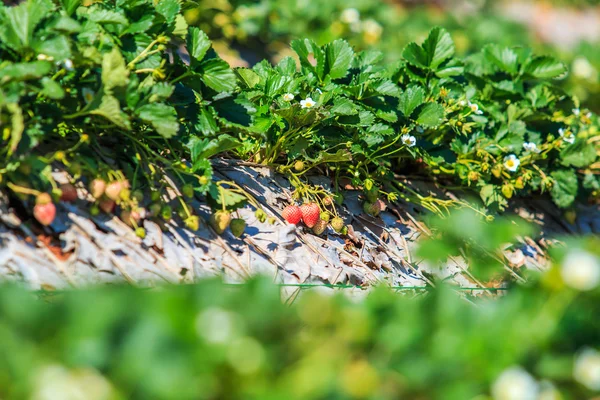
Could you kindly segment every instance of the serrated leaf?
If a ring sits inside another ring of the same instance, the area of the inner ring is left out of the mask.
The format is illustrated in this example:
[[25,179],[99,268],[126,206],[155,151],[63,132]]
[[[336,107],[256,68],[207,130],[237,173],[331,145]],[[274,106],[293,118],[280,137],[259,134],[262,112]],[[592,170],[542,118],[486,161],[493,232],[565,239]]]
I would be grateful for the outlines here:
[[455,51],[454,44],[448,32],[444,29],[439,27],[433,29],[429,34],[421,47],[415,43],[410,43],[403,52],[403,57],[410,63],[416,66],[435,70],[445,61],[454,55]]
[[578,189],[578,182],[576,173],[572,170],[559,170],[551,173],[552,178],[555,180],[551,192],[552,198],[556,205],[562,208],[567,208],[573,203],[577,195]]
[[[296,52],[299,58],[301,65],[314,73],[319,79],[323,78],[323,74],[325,61],[325,54],[316,43],[309,39],[304,39],[302,40],[294,40],[291,44],[292,49]],[[311,61],[310,56],[311,54],[316,66]]]
[[86,17],[91,21],[101,24],[118,24],[128,26],[129,22],[125,15],[119,12],[111,10],[103,9],[96,7],[90,9]]
[[566,73],[567,69],[566,65],[559,61],[551,57],[547,56],[542,56],[538,57],[535,57],[527,66],[525,70],[526,73],[536,78],[542,79],[557,78]]
[[101,102],[98,108],[91,111],[90,110],[90,114],[102,116],[118,126],[125,129],[130,129],[130,123],[127,118],[127,115],[122,112],[121,110],[119,101],[114,97],[110,95],[106,94],[102,98]]
[[424,102],[425,97],[425,93],[424,89],[418,86],[410,86],[400,95],[398,109],[402,112],[405,117],[410,117],[413,111]]
[[81,0],[61,0],[64,9],[69,16],[73,14],[77,8],[81,5]]
[[24,121],[23,117],[22,110],[16,103],[10,103],[6,105],[7,110],[11,113],[11,124],[10,137],[8,149],[8,154],[12,155],[17,148],[21,140],[24,129]]
[[156,11],[163,16],[168,23],[174,22],[175,18],[180,10],[180,5],[178,0],[159,0],[156,6]]
[[596,150],[593,144],[583,140],[579,140],[563,149],[561,152],[561,164],[565,166],[570,166],[578,168],[583,168],[593,164],[597,157]]
[[117,48],[114,48],[110,53],[106,53],[103,57],[102,64],[102,81],[104,85],[104,89],[106,93],[110,94],[113,88],[126,86],[128,83],[129,70],[126,66],[123,57]]
[[284,76],[276,74],[271,74],[267,79],[265,83],[265,87],[264,91],[265,95],[272,98],[278,95],[282,94],[282,90],[289,82],[291,78]]
[[203,74],[203,80],[206,85],[216,91],[221,92],[226,92],[233,91],[236,86],[236,77],[233,71],[226,62],[220,59],[211,59],[204,61],[201,65],[201,70]]
[[480,196],[486,206],[493,208],[496,208],[501,210],[505,208],[508,204],[506,198],[502,194],[500,190],[495,186],[490,184],[483,186],[480,190]]
[[186,146],[190,149],[192,164],[194,164],[200,160],[206,159],[218,154],[223,153],[237,148],[242,144],[229,135],[220,135],[219,137],[212,139],[206,138],[192,137]]
[[28,63],[21,63],[9,64],[0,69],[0,78],[8,78],[16,80],[21,80],[38,79],[47,74],[51,71],[51,63],[44,61],[35,61]]
[[233,69],[240,79],[241,83],[247,88],[250,89],[254,88],[260,81],[260,78],[258,74],[252,70],[247,68],[237,68]]
[[334,101],[334,105],[332,106],[330,110],[333,115],[354,115],[358,113],[358,108],[353,102],[346,98],[341,97],[337,97]]
[[416,122],[421,125],[429,127],[434,127],[439,126],[442,122],[444,118],[444,108],[442,105],[435,103],[428,103],[421,108],[417,117]]
[[331,43],[326,45],[324,49],[325,55],[325,63],[324,74],[329,76],[333,79],[343,78],[346,75],[354,57],[354,53],[351,46],[344,40],[338,39]]
[[511,74],[516,74],[518,71],[518,56],[516,52],[512,49],[506,47],[502,47],[497,45],[487,45],[483,51],[487,59],[493,63],[502,71]]
[[63,89],[59,84],[48,77],[45,77],[40,80],[43,88],[41,93],[52,99],[56,99],[56,100],[64,98],[65,93]]
[[154,22],[155,16],[150,14],[147,14],[142,16],[139,20],[131,23],[128,27],[122,34],[130,34],[143,33],[149,30],[153,26]]
[[187,45],[187,49],[191,57],[198,62],[202,61],[206,53],[211,47],[211,42],[205,32],[196,27],[189,27],[186,41]]
[[169,98],[173,94],[175,87],[167,82],[159,82],[152,85],[151,91],[151,95],[148,102],[160,102],[165,100]]
[[401,94],[401,89],[395,83],[388,79],[384,79],[374,84],[373,89],[379,94],[394,97],[399,97]]
[[286,56],[277,64],[276,68],[281,74],[285,75],[292,76],[297,72],[296,69],[297,69],[296,62],[292,57]]
[[0,21],[0,39],[8,46],[19,52],[23,47],[29,47],[35,29],[42,19],[47,17],[54,6],[51,0],[30,0],[13,7],[8,7],[3,10],[2,21]]
[[152,125],[152,126],[159,134],[165,138],[170,138],[176,135],[179,129],[179,125],[175,109],[171,106],[161,103],[154,103],[152,104],[147,104],[141,107],[137,110],[137,114],[140,119]]
[[71,57],[71,51],[69,42],[67,38],[63,36],[58,36],[50,39],[46,38],[37,38],[33,40],[32,47],[38,54],[44,54],[48,56],[53,57],[55,61],[64,60]]

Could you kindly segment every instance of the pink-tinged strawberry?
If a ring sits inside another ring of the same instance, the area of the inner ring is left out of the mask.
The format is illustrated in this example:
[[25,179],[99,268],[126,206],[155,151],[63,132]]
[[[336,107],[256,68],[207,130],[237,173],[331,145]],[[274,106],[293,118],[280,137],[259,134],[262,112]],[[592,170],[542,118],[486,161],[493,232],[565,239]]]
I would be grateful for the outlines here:
[[121,215],[121,220],[128,225],[132,227],[136,226],[140,223],[141,219],[141,217],[140,213],[136,210],[122,210]]
[[53,221],[56,215],[56,208],[52,201],[51,196],[47,193],[40,193],[36,198],[36,203],[33,209],[33,214],[36,220],[41,224],[45,226],[50,225]]
[[331,225],[334,230],[339,233],[341,232],[345,225],[343,219],[339,217],[336,217],[331,220]]
[[319,235],[323,234],[327,228],[328,222],[322,219],[319,219],[315,225],[313,226],[312,230],[314,234]]
[[375,202],[370,202],[366,201],[363,205],[363,211],[368,214],[375,217],[376,216],[381,212],[381,209],[379,204]]
[[77,191],[74,185],[70,184],[63,184],[60,186],[61,194],[60,200],[66,202],[73,202],[78,199]]
[[230,229],[233,235],[238,238],[242,236],[246,227],[246,223],[244,219],[238,218],[236,218],[231,220],[230,225]]
[[323,204],[326,206],[331,206],[333,204],[333,200],[331,196],[326,196],[323,200]]
[[107,185],[105,191],[105,195],[111,200],[115,201],[119,199],[120,198],[120,194],[123,188],[122,182],[118,181],[113,181]]
[[304,223],[308,228],[313,228],[320,218],[320,210],[319,206],[315,203],[311,202],[312,203],[308,203],[301,205],[300,209],[302,213],[302,219]]
[[302,213],[301,208],[295,205],[290,205],[286,207],[285,207],[283,211],[282,212],[282,216],[288,223],[296,225],[297,224],[302,220]]
[[226,230],[230,223],[231,219],[231,214],[226,211],[219,210],[211,215],[209,219],[209,222],[214,229],[218,234],[222,234]]
[[98,205],[99,207],[103,212],[108,214],[113,212],[115,208],[116,202],[110,199],[103,199],[99,201]]
[[385,202],[380,199],[378,199],[375,201],[375,205],[378,207],[381,212],[386,210],[387,205],[386,204]]
[[104,193],[106,188],[106,182],[103,180],[98,178],[91,181],[89,188],[90,194],[95,198],[97,199],[101,197]]

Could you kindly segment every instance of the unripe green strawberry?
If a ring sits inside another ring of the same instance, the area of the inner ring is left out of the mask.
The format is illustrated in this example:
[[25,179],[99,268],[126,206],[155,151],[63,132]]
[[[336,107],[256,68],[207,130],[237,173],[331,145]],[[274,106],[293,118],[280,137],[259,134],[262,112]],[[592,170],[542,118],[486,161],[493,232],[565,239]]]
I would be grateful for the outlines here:
[[231,216],[229,212],[220,210],[210,216],[209,222],[213,228],[218,234],[222,234],[228,227],[231,220]]
[[348,233],[348,226],[345,226],[341,229],[340,234],[343,235],[347,235]]
[[136,236],[142,239],[144,239],[146,235],[146,231],[143,227],[139,227],[135,229],[135,232]]
[[295,171],[300,172],[304,170],[305,166],[304,162],[299,160],[295,162],[294,167]]
[[61,193],[60,200],[66,202],[73,202],[78,199],[77,191],[74,185],[68,183],[66,184],[62,184],[60,187]]
[[187,184],[182,187],[182,192],[185,197],[189,198],[193,198],[194,196],[194,189],[192,185],[191,184]]
[[100,209],[98,205],[97,204],[93,204],[90,208],[90,213],[92,216],[96,216],[99,215],[100,211]]
[[36,220],[41,224],[45,226],[50,225],[53,221],[56,215],[56,208],[52,201],[51,196],[47,193],[40,193],[36,198],[36,203],[33,209],[33,214]]
[[366,201],[363,205],[363,211],[368,214],[375,217],[375,216],[379,215],[380,211],[380,205],[374,202],[373,203]]
[[141,203],[143,201],[144,197],[144,195],[142,191],[138,189],[138,190],[133,191],[131,196],[134,199],[139,203]]
[[120,197],[121,190],[123,189],[122,183],[119,181],[113,181],[107,185],[105,191],[105,195],[111,200],[115,201],[119,199]]
[[166,205],[162,207],[160,211],[161,218],[167,222],[171,219],[173,211],[171,206]]
[[200,176],[198,179],[199,183],[204,186],[205,185],[209,183],[209,179],[205,176]]
[[334,230],[339,233],[341,232],[345,225],[343,219],[339,217],[336,217],[331,220],[331,225]]
[[130,199],[131,192],[129,188],[125,187],[123,187],[120,192],[119,197],[119,199],[125,201],[129,201]]
[[508,183],[503,185],[501,190],[504,196],[508,199],[510,199],[512,196],[514,191],[514,187],[510,184],[509,185]]
[[92,196],[97,199],[98,199],[104,194],[106,187],[106,182],[103,180],[98,178],[91,181],[89,188],[89,191]]
[[314,234],[319,235],[320,235],[325,232],[326,228],[327,228],[328,222],[321,219],[319,219],[312,229]]
[[238,238],[242,236],[246,227],[246,223],[244,219],[239,218],[235,218],[231,220],[230,225],[230,229],[233,235]]
[[157,203],[154,203],[150,205],[149,208],[150,215],[155,216],[159,216],[159,215],[161,212],[161,205]]
[[320,213],[320,219],[325,221],[328,222],[329,222],[330,218],[330,213],[326,211]]
[[327,196],[323,199],[323,203],[325,206],[329,206],[333,204],[333,200],[331,196]]
[[160,199],[160,193],[157,191],[153,191],[151,194],[151,201],[156,202],[158,202]]
[[197,231],[199,228],[200,222],[199,217],[195,215],[190,216],[184,220],[184,222],[187,228],[193,231]]
[[255,216],[259,222],[263,223],[266,221],[267,217],[267,215],[264,210],[263,210],[259,208],[255,212]]
[[267,219],[267,223],[270,225],[274,225],[276,222],[277,221],[275,217],[270,217]]

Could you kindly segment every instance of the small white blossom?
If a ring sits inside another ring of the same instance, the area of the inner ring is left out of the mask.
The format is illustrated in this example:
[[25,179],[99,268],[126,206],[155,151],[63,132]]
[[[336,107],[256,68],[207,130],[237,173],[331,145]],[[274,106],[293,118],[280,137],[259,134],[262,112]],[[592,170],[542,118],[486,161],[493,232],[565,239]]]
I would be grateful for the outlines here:
[[572,112],[575,116],[579,116],[580,114],[580,109],[578,108],[576,108],[572,110]]
[[316,104],[316,102],[309,97],[308,96],[305,100],[301,100],[300,103],[302,108],[311,108],[315,106]]
[[37,60],[42,61],[52,61],[53,59],[54,58],[45,54],[40,54],[37,56]]
[[509,155],[504,158],[504,166],[507,170],[511,172],[515,172],[518,168],[520,164],[520,160],[513,154]]
[[317,88],[314,90],[320,94],[322,94],[322,93],[321,89]]
[[480,110],[478,105],[474,103],[468,102],[468,105],[472,112],[478,115],[484,114],[482,113],[484,112]]
[[406,146],[411,147],[415,146],[416,142],[416,138],[413,136],[408,134],[404,134],[401,138],[402,141]]
[[339,19],[343,22],[347,24],[351,24],[356,23],[360,21],[360,14],[358,10],[354,8],[348,8],[344,10],[343,10]]
[[538,384],[532,376],[520,367],[512,367],[502,372],[502,373],[494,382],[491,389],[492,396],[494,400],[536,400],[539,392]]
[[584,348],[577,356],[574,366],[573,372],[573,376],[575,380],[583,385],[587,388],[593,391],[600,391],[600,352],[591,348]]
[[564,128],[560,128],[559,130],[559,134],[562,138],[564,142],[571,144],[574,143],[575,139],[575,135],[573,135],[570,131],[566,131]]
[[540,153],[541,150],[539,149],[535,143],[531,142],[527,142],[523,143],[523,148],[527,151],[536,153]]
[[598,258],[592,254],[582,249],[572,249],[565,257],[561,266],[561,276],[566,285],[577,290],[584,291],[592,290],[600,284],[600,262]]
[[376,21],[372,19],[367,19],[369,20],[364,21],[362,25],[362,28],[364,32],[375,37],[380,37],[383,30],[382,26]]
[[583,57],[579,57],[574,60],[572,70],[573,70],[573,74],[579,78],[588,80],[593,79],[597,76],[597,72],[593,65],[589,62],[587,58]]
[[83,98],[86,103],[90,103],[94,98],[95,96],[95,92],[92,90],[88,88],[83,88],[82,91]]
[[541,381],[540,384],[540,392],[538,396],[537,400],[561,400],[562,398],[560,393],[553,384],[549,381]]
[[467,102],[464,100],[460,100],[458,104],[461,106],[463,106],[463,107],[467,105]]
[[287,93],[283,95],[283,100],[287,101],[288,102],[292,101],[294,99],[294,95],[291,93]]
[[586,115],[587,118],[591,118],[593,114],[591,113],[593,112],[587,112]]
[[64,66],[66,70],[71,71],[73,70],[74,66],[73,61],[70,59],[66,59],[63,63]]

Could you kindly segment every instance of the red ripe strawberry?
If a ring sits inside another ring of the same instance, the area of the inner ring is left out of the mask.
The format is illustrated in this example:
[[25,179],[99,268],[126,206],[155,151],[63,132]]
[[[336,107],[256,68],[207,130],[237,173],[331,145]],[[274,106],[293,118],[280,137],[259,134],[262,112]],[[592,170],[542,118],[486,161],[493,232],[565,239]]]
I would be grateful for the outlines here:
[[99,208],[104,212],[108,214],[109,213],[113,212],[113,211],[115,207],[115,201],[108,199],[102,199],[98,204]]
[[119,181],[115,181],[110,183],[106,186],[105,193],[108,198],[114,201],[118,200],[120,198],[120,194],[123,188],[123,184]]
[[288,223],[293,224],[298,224],[302,219],[302,213],[301,208],[295,205],[288,205],[290,206],[285,207],[282,213],[282,216]]
[[319,235],[320,235],[325,232],[326,228],[327,228],[328,222],[322,219],[319,219],[312,229],[314,234]]
[[104,194],[106,187],[106,182],[103,180],[98,178],[93,180],[90,184],[89,189],[90,193],[93,197],[97,199]]
[[68,202],[74,202],[78,197],[76,187],[71,184],[63,184],[59,187],[62,193],[60,199],[61,201]]
[[304,223],[308,228],[313,228],[320,218],[320,210],[319,206],[315,203],[312,202],[310,203],[303,204],[300,208],[302,215],[302,219]]
[[33,214],[36,220],[41,224],[45,226],[50,225],[53,221],[56,215],[56,208],[52,201],[50,195],[46,193],[42,193],[36,197],[36,204],[33,210]]

